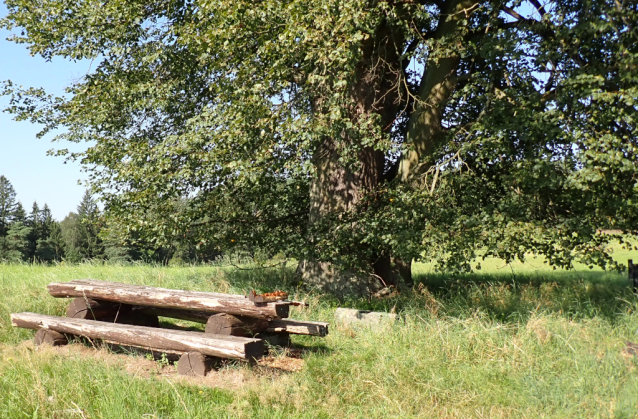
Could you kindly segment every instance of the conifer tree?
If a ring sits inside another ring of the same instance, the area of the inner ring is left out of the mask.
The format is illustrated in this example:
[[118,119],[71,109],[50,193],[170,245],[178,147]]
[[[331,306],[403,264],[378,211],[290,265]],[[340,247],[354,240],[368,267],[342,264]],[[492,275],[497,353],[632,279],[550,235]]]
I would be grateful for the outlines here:
[[18,208],[18,204],[16,201],[16,194],[14,189],[9,180],[4,175],[0,175],[0,236],[5,236],[11,223],[14,219]]
[[77,213],[71,212],[60,222],[60,234],[62,241],[64,244],[64,256],[65,260],[72,263],[76,263],[82,261],[82,255],[80,251],[79,229],[78,226],[79,222]]
[[27,219],[26,212],[21,202],[19,200],[16,205],[16,208],[14,212],[14,222],[20,222],[24,224],[25,224]]
[[38,240],[42,237],[42,230],[41,211],[36,200],[33,203],[31,212],[28,214],[27,219],[25,225],[30,228],[30,231],[27,238],[26,258],[29,260],[34,260]]
[[27,252],[28,240],[27,238],[31,229],[20,222],[16,222],[12,223],[5,236],[0,237],[0,262],[18,262],[25,260],[25,256]]
[[104,257],[104,247],[99,236],[101,229],[100,211],[96,202],[91,193],[86,190],[81,201],[77,208],[78,214],[78,248],[83,259],[92,259]]
[[65,255],[64,248],[65,246],[60,225],[57,221],[51,220],[47,227],[48,233],[46,237],[38,240],[35,255],[38,260],[45,262],[50,262],[59,261],[63,259]]

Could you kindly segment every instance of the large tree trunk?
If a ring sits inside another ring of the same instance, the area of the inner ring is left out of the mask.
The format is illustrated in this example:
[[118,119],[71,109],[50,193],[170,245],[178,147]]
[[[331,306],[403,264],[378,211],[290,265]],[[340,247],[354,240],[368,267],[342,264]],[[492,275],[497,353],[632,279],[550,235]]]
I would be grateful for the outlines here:
[[[310,195],[311,204],[309,221],[311,225],[318,223],[328,214],[337,215],[352,210],[366,193],[376,188],[383,179],[385,155],[372,147],[365,148],[358,154],[359,164],[355,172],[344,166],[339,160],[340,155],[333,139],[326,139],[314,153],[313,162],[315,169],[315,177],[312,183]],[[393,43],[404,35],[392,32],[389,27],[382,25],[375,36],[370,38],[363,47],[365,57],[358,69],[359,81],[351,90],[353,104],[350,110],[350,117],[355,124],[371,113],[380,114],[385,125],[390,127],[394,121],[399,103],[396,85],[396,74],[401,71],[399,54]],[[346,269],[321,260],[306,260],[301,262],[298,269],[304,284],[309,287],[340,296],[346,294],[367,295],[389,285],[396,285],[399,281],[401,272],[409,277],[409,264],[401,263],[402,269],[398,269],[391,256],[380,251],[370,260],[361,261],[360,269]]]
[[[410,117],[407,136],[408,151],[401,157],[396,174],[402,182],[409,182],[437,162],[431,156],[444,137],[442,123],[444,109],[456,86],[462,47],[462,27],[477,4],[475,0],[448,0],[442,3],[440,17],[419,89],[418,100]],[[311,224],[320,220],[323,215],[348,211],[360,200],[364,193],[376,187],[381,180],[383,168],[383,157],[370,149],[361,154],[361,170],[354,174],[338,163],[339,156],[331,142],[327,141],[315,155],[316,176],[311,191]],[[318,261],[302,261],[299,267],[305,284],[336,295],[351,294],[365,295],[384,286],[395,285],[402,279],[407,283],[411,283],[411,263],[394,259],[390,253],[380,251],[375,259],[369,262],[369,274],[363,275],[348,270],[344,271],[326,262]],[[378,112],[390,126],[397,113],[398,98],[391,93],[397,86],[363,69],[369,66],[363,65],[354,95],[357,113]],[[384,59],[377,61],[383,63],[398,63],[400,57],[396,54],[397,49],[390,47],[389,37],[377,36],[371,51],[377,51]],[[385,71],[396,71],[397,67],[389,64]],[[383,101],[380,105],[378,92],[382,92]],[[366,64],[374,62],[372,57]]]
[[[338,161],[339,156],[331,140],[326,140],[314,157],[316,173],[311,189],[310,223],[314,224],[320,222],[324,216],[330,213],[343,213],[351,210],[362,197],[364,193],[377,185],[381,177],[383,169],[383,156],[373,150],[365,150],[361,155],[362,162],[361,169],[356,173],[346,168]],[[303,283],[308,287],[339,296],[348,294],[365,295],[382,288],[382,282],[373,275],[372,263],[368,263],[370,268],[368,273],[352,269],[345,270],[329,262],[318,260],[301,261],[300,268]]]

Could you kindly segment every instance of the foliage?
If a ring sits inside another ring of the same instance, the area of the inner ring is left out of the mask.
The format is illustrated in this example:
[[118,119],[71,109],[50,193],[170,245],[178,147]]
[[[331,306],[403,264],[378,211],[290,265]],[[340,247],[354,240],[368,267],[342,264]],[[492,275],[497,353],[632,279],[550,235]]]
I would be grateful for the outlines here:
[[27,252],[28,240],[28,236],[31,230],[31,229],[20,222],[16,222],[11,225],[5,236],[0,236],[0,261],[7,262],[19,262],[24,259]]
[[44,58],[95,59],[94,70],[68,87],[65,97],[52,97],[40,89],[20,89],[7,81],[4,92],[13,98],[9,109],[19,119],[45,124],[42,134],[65,126],[57,140],[94,142],[85,153],[68,154],[86,164],[94,191],[102,195],[115,230],[158,248],[186,236],[190,245],[214,249],[259,248],[303,259],[317,259],[345,266],[367,265],[384,255],[406,260],[438,260],[442,266],[463,270],[475,256],[523,259],[527,252],[546,255],[548,263],[569,267],[576,258],[593,265],[616,266],[605,244],[627,236],[601,235],[599,229],[614,228],[628,234],[638,234],[638,128],[636,123],[638,92],[638,10],[635,2],[601,0],[540,2],[457,0],[411,2],[306,0],[252,2],[207,0],[111,1],[42,0],[35,7],[30,0],[7,0],[8,13],[1,26],[21,30],[12,38]]
[[61,261],[65,255],[65,248],[60,225],[58,222],[51,222],[49,229],[49,233],[46,237],[38,239],[35,255],[38,260],[45,262]]
[[0,175],[0,237],[6,234],[10,224],[16,216],[16,212],[20,207],[24,211],[21,205],[19,207],[16,201],[16,194],[14,189],[9,180],[4,175]]

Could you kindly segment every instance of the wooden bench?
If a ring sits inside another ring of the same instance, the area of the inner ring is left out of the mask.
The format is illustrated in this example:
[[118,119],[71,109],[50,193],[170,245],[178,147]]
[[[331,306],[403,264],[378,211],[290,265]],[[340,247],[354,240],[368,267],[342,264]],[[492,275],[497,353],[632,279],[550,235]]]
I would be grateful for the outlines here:
[[[181,355],[178,365],[178,373],[188,375],[204,375],[222,358],[238,359],[252,363],[264,355],[267,342],[271,345],[286,345],[290,343],[289,334],[297,334],[323,337],[328,334],[328,323],[288,319],[290,305],[302,305],[288,300],[259,303],[241,295],[176,290],[86,279],[62,283],[52,283],[48,285],[49,293],[55,297],[74,297],[67,309],[67,318],[30,313],[16,313],[11,315],[13,326],[39,330],[35,337],[35,344],[66,345],[69,336],[79,336],[114,344]],[[161,329],[158,317],[176,318],[206,324],[205,332]]]

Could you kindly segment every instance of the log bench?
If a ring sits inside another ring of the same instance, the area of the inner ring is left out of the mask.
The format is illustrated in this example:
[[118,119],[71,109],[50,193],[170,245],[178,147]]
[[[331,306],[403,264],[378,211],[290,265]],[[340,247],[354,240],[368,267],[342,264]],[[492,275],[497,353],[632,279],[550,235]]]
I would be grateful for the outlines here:
[[[280,301],[257,303],[242,295],[184,291],[111,282],[84,279],[63,283],[51,283],[47,287],[53,297],[75,297],[67,307],[67,318],[30,313],[16,313],[11,316],[13,326],[39,330],[34,339],[36,345],[44,344],[59,345],[67,344],[69,336],[79,336],[109,343],[180,355],[178,373],[188,375],[204,375],[223,358],[237,359],[253,363],[265,353],[267,343],[271,346],[286,346],[290,344],[290,334],[297,334],[324,337],[328,332],[328,323],[287,319],[290,305],[303,305],[289,301]],[[164,329],[159,328],[159,317],[167,317],[205,324],[205,332]]]
[[237,336],[251,336],[257,333],[283,333],[324,337],[328,334],[329,323],[283,319],[266,320],[245,316],[236,316],[226,313],[217,313],[189,310],[171,309],[143,306],[133,306],[125,304],[95,300],[91,298],[75,298],[67,308],[67,317],[128,323],[129,319],[138,319],[146,317],[145,323],[155,323],[157,317],[165,317],[206,324],[206,333]]

